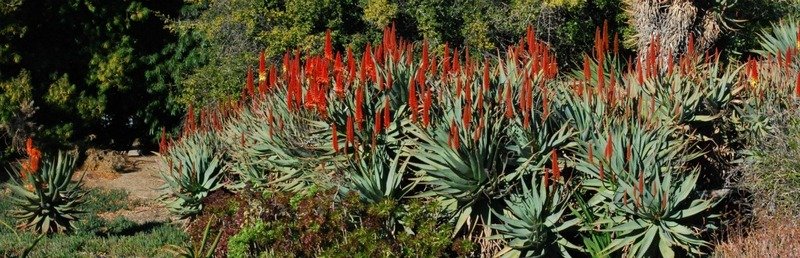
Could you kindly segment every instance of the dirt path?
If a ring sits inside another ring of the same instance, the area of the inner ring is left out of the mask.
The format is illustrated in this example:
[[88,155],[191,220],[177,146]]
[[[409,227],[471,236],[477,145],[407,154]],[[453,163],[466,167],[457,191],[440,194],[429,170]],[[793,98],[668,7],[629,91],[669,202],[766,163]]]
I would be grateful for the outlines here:
[[80,175],[85,172],[84,182],[86,188],[115,189],[121,189],[127,191],[133,205],[128,209],[106,214],[99,214],[102,218],[111,219],[121,216],[138,223],[157,222],[166,222],[171,221],[170,212],[156,199],[161,195],[162,191],[158,189],[164,183],[159,174],[159,160],[157,156],[128,157],[124,154],[100,150],[88,150],[86,161],[76,174]]

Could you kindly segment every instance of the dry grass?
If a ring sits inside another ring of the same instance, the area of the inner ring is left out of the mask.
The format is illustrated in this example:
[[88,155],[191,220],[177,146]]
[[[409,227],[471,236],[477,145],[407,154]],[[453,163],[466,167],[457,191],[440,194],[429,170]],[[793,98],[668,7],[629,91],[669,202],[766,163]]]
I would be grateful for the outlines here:
[[714,257],[800,257],[800,224],[797,218],[792,218],[788,216],[782,216],[768,219],[766,218],[761,219],[754,228],[748,231],[732,235],[726,242],[720,243],[716,246]]

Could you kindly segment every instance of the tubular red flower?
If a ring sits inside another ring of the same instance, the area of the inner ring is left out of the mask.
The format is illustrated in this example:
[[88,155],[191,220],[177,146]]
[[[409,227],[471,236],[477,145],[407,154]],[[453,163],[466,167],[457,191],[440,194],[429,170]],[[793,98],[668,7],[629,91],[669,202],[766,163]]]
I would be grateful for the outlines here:
[[459,135],[458,133],[458,129],[454,120],[451,120],[450,129],[450,139],[451,147],[456,150],[458,150],[460,145]]
[[325,43],[324,50],[325,58],[328,60],[333,60],[334,56],[333,54],[333,50],[331,38],[331,33],[330,29],[327,29],[325,35]]
[[389,126],[390,127],[392,120],[391,121],[390,106],[388,97],[386,97],[384,102],[383,117],[384,115],[383,120],[384,124],[383,126],[385,130],[388,130]]
[[347,62],[349,74],[348,79],[348,83],[352,83],[355,78],[356,72],[356,65],[354,57],[351,49],[348,46],[347,51]]
[[561,171],[558,162],[558,158],[557,149],[553,149],[551,152],[551,156],[552,174],[554,182],[556,182],[560,179]]
[[795,97],[800,98],[800,73],[798,73],[798,77],[796,82],[795,91]]
[[334,152],[339,152],[339,146],[338,135],[336,125],[335,123],[332,123],[331,128],[332,126],[332,143]]
[[354,131],[353,120],[352,116],[347,115],[346,128],[346,137],[347,143],[353,144],[354,142],[354,136],[355,138]]
[[355,111],[355,121],[357,125],[359,130],[363,130],[363,121],[364,117],[363,113],[364,91],[365,90],[363,86],[358,89],[356,94]]
[[418,106],[416,88],[415,82],[413,78],[410,78],[408,88],[408,105],[411,116],[412,122],[416,122],[417,116]]
[[601,181],[604,180],[604,167],[602,163],[600,164],[599,165],[599,171],[598,176]]
[[423,106],[422,114],[423,124],[425,127],[429,126],[430,122],[430,110],[432,102],[432,94],[430,90],[430,88],[428,88],[424,95]]
[[[271,66],[269,74],[269,85],[268,89],[271,88],[275,88],[277,84],[277,71],[275,66]],[[266,93],[265,91],[264,93]]]
[[380,134],[381,133],[381,129],[383,126],[383,124],[381,120],[382,118],[381,112],[380,110],[376,111],[376,112],[374,116],[374,123],[373,134],[376,135]]
[[512,102],[513,100],[510,84],[506,84],[505,95],[505,114],[506,118],[510,119],[514,117],[514,110]]

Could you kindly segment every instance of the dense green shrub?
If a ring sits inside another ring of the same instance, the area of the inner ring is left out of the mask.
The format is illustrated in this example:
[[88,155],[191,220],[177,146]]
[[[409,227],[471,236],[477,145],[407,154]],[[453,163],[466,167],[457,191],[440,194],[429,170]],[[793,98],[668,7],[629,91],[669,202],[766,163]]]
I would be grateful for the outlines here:
[[[364,204],[356,194],[350,194],[337,201],[335,192],[328,191],[302,195],[298,198],[290,194],[277,192],[250,199],[250,206],[241,211],[248,215],[240,231],[228,239],[227,249],[229,257],[247,257],[267,255],[296,256],[355,257],[413,256],[421,254],[434,257],[452,254],[450,233],[452,229],[441,222],[438,207],[434,204],[425,204],[415,201],[403,206],[390,201],[374,204]],[[397,226],[387,223],[394,214],[400,214]]]

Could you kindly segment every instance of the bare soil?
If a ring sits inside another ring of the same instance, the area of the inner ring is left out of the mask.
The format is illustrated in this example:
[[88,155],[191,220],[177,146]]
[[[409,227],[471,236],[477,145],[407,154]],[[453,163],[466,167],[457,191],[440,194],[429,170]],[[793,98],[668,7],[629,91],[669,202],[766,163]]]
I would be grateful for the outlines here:
[[172,220],[170,213],[165,206],[156,199],[164,192],[158,189],[165,183],[159,176],[160,159],[154,155],[134,157],[127,157],[125,153],[104,150],[88,149],[86,153],[86,159],[75,175],[80,176],[84,174],[84,183],[86,188],[115,189],[121,189],[128,192],[131,205],[129,209],[109,213],[99,214],[99,216],[109,220],[121,216],[141,224],[149,222],[168,222]]

